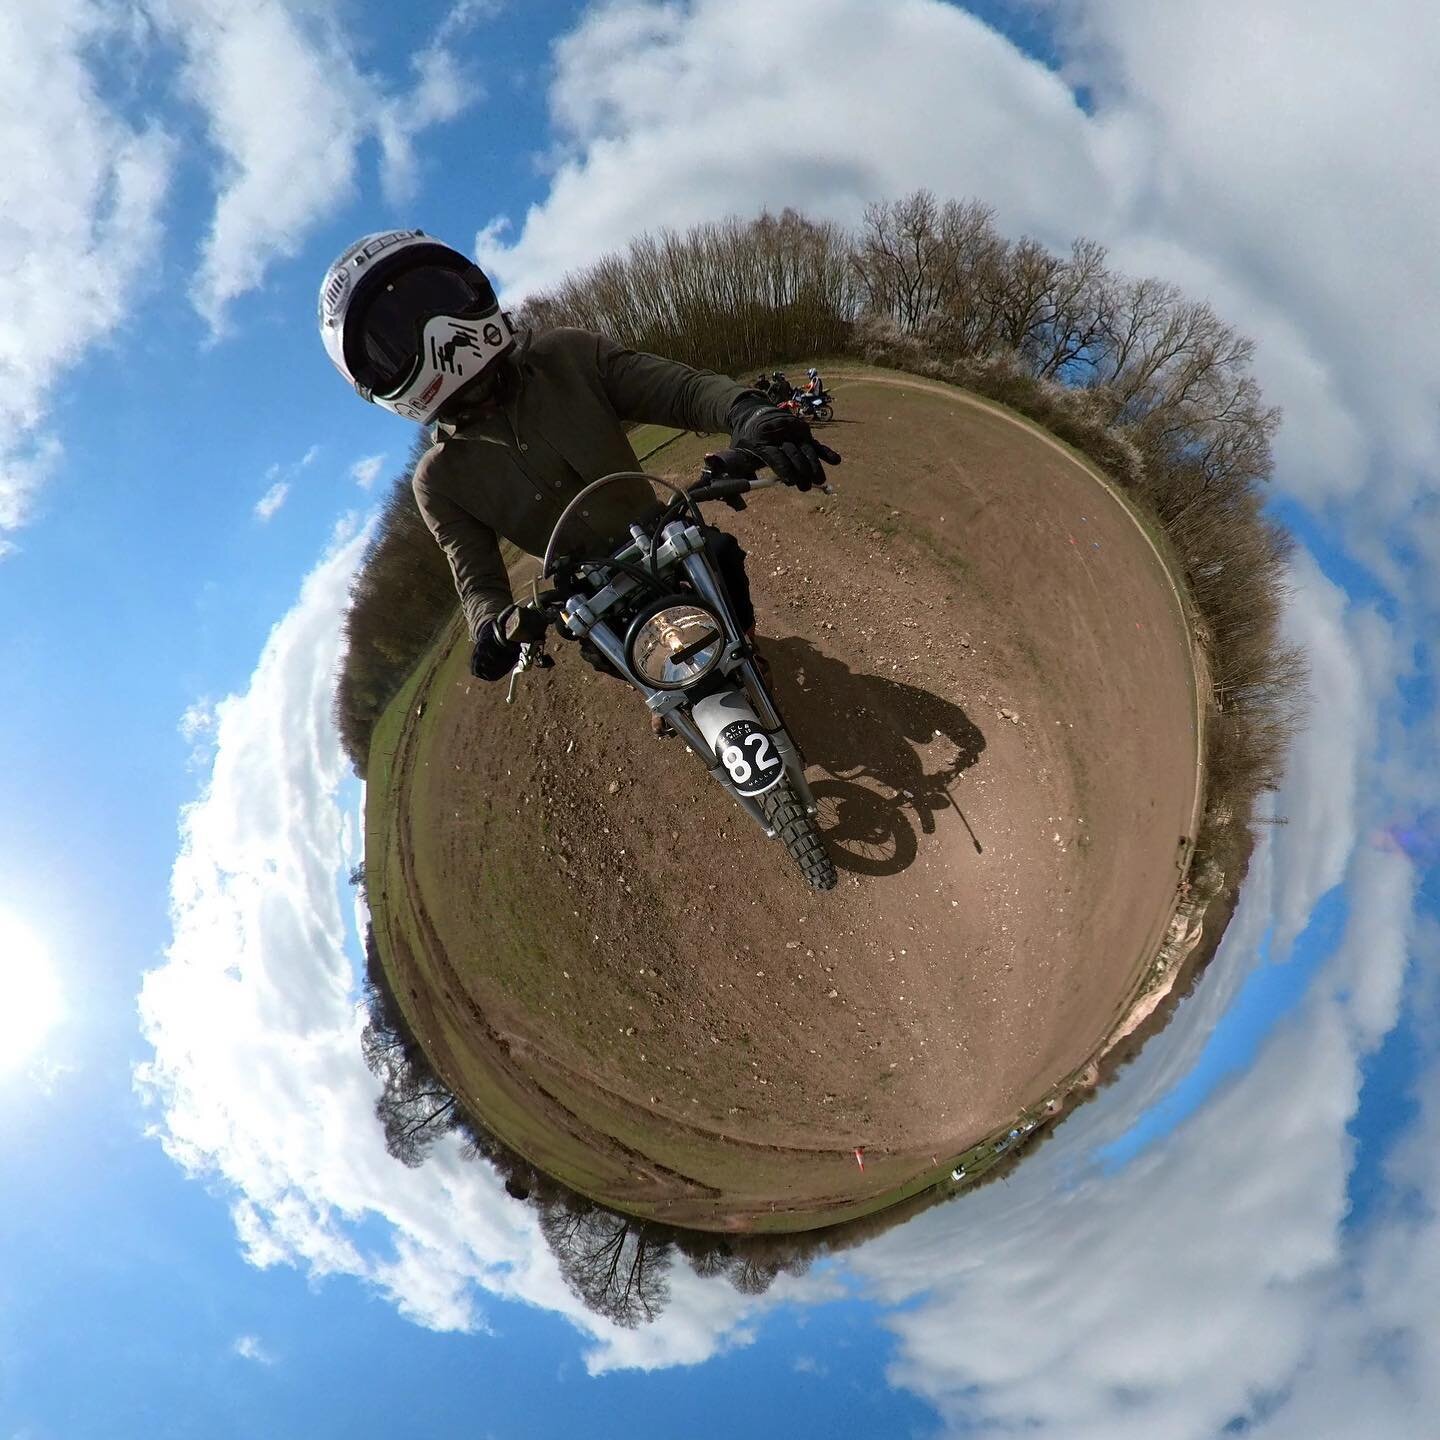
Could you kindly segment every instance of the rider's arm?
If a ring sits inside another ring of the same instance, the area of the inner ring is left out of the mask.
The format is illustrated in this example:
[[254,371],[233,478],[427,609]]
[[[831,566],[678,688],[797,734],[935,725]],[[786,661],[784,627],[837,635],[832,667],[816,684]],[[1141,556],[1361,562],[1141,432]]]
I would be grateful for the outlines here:
[[603,335],[595,335],[596,363],[606,393],[620,420],[664,425],[705,434],[728,431],[730,409],[739,396],[756,393],[728,378],[648,353],[626,349]]
[[422,459],[416,470],[412,486],[422,518],[447,557],[472,638],[477,637],[483,624],[511,604],[512,596],[507,572],[494,531],[427,481],[426,460]]

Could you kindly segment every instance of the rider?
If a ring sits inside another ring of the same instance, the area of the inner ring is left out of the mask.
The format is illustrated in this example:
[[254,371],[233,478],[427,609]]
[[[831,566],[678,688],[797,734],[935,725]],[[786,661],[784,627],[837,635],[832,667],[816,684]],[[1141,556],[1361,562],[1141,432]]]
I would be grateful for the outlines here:
[[[414,229],[368,234],[343,251],[322,280],[319,299],[320,333],[332,362],[365,400],[432,428],[429,447],[415,467],[412,486],[420,513],[448,559],[473,641],[471,672],[482,680],[501,680],[519,659],[519,647],[498,633],[497,619],[513,602],[498,536],[533,555],[541,554],[562,511],[584,486],[606,474],[640,468],[621,422],[648,422],[703,433],[729,431],[732,447],[751,452],[786,484],[804,490],[824,481],[822,462],[837,464],[841,456],[814,439],[804,421],[771,405],[766,397],[725,377],[621,346],[603,335],[578,329],[516,330],[483,271],[464,255]],[[732,537],[711,531],[712,554],[732,584],[743,629],[754,634],[741,549]],[[622,532],[637,503],[654,504],[648,484],[637,482],[644,494],[609,495],[610,511],[590,521],[592,531]]]
[[782,371],[772,372],[768,390],[769,398],[777,405],[789,400],[793,397],[794,388]]
[[823,384],[817,368],[811,366],[807,371],[807,381],[802,393],[817,401],[825,394]]

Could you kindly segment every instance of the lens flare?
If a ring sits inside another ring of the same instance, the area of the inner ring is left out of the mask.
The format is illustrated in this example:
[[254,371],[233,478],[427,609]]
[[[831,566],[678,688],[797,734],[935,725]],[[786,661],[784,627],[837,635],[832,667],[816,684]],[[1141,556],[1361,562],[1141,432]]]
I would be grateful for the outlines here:
[[4,996],[12,1024],[12,1038],[0,1051],[0,1072],[17,1070],[38,1053],[50,1031],[61,1017],[63,1007],[61,991],[53,962],[46,947],[32,929],[9,909],[0,906],[0,993]]

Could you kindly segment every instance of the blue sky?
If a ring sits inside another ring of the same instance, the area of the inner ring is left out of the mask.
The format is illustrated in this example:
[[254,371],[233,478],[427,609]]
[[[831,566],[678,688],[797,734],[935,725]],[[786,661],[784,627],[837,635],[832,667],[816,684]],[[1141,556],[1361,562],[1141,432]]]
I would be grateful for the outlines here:
[[[990,1433],[1021,1423],[1059,1437],[1210,1436],[1241,1416],[1261,1436],[1419,1435],[1439,1408],[1434,1276],[1440,1272],[1437,926],[1440,791],[1432,651],[1440,609],[1440,338],[1416,316],[1437,283],[1440,37],[1422,6],[1206,0],[1183,10],[1126,0],[962,7],[935,0],[831,0],[822,12],[735,0],[376,5],[355,0],[58,0],[0,18],[0,210],[0,917],[0,975],[35,1014],[34,977],[53,970],[59,1018],[0,1065],[0,1434],[40,1437],[369,1433],[771,1433],[844,1435]],[[359,232],[409,222],[477,251],[513,300],[645,229],[787,204],[853,224],[866,201],[919,186],[990,201],[1007,233],[1104,241],[1117,269],[1171,278],[1257,338],[1257,377],[1285,412],[1273,509],[1298,534],[1288,632],[1311,654],[1316,720],[1298,742],[1224,951],[1172,1026],[1013,1177],[751,1299],[680,1274],[665,1318],[631,1334],[586,1314],[564,1289],[527,1212],[451,1151],[403,1172],[363,1128],[371,1091],[355,1045],[353,917],[343,875],[357,853],[357,795],[325,722],[338,616],[368,513],[411,441],[404,423],[358,402],[329,367],[313,331],[314,290],[327,262]]]

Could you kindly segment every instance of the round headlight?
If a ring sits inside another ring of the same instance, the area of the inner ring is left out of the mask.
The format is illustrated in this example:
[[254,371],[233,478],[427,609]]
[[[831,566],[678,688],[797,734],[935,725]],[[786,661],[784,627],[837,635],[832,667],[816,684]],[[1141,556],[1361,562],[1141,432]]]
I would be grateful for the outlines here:
[[718,616],[708,607],[677,596],[638,616],[627,638],[627,657],[633,673],[648,686],[662,690],[685,689],[697,683],[717,665],[725,648],[725,630]]

